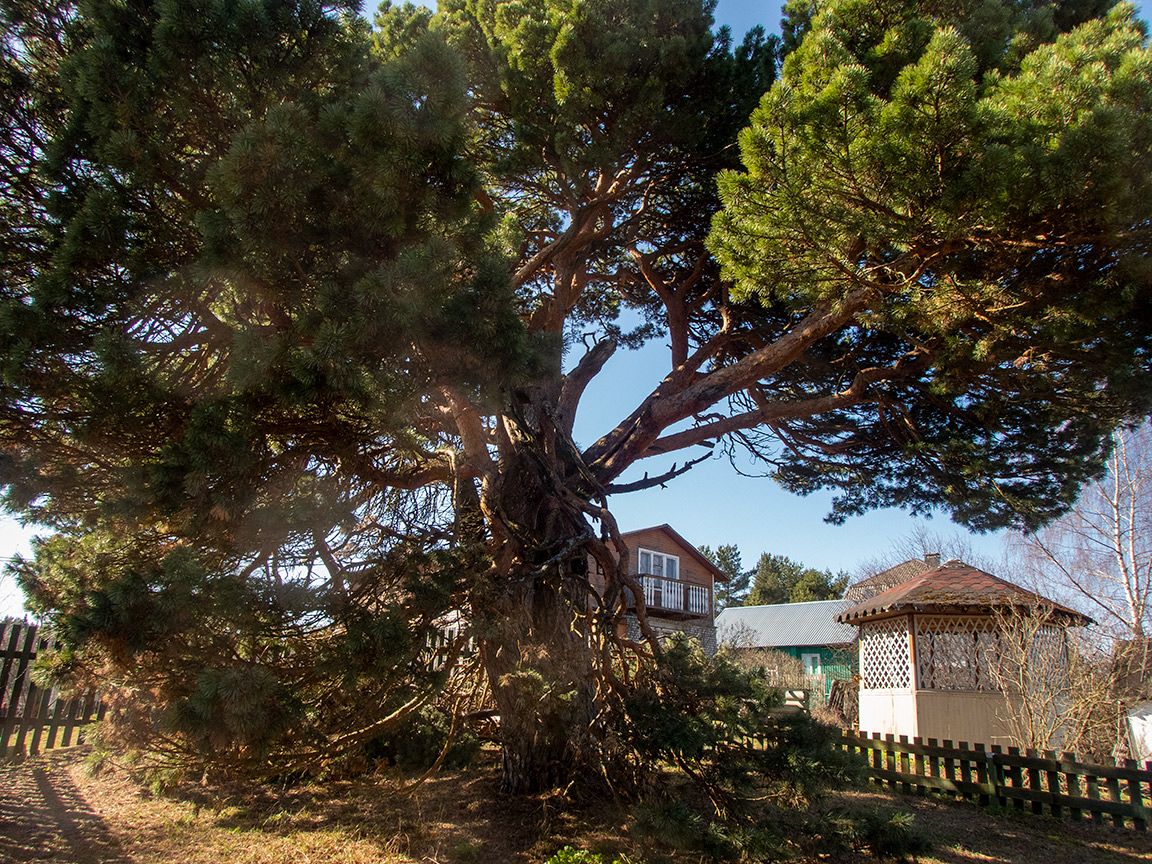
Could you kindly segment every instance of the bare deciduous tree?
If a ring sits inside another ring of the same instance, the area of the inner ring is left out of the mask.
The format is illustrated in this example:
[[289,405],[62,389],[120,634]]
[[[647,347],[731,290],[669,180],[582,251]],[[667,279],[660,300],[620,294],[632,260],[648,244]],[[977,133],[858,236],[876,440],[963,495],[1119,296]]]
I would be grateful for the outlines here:
[[1015,547],[1032,580],[1048,593],[1059,593],[1095,617],[1107,633],[1118,638],[1143,640],[1152,630],[1152,429],[1147,423],[1136,430],[1118,431],[1114,434],[1115,448],[1105,477],[1087,486],[1072,511],[1046,528],[1021,538]]
[[1116,703],[1113,697],[1110,677],[1106,672],[1107,662],[1082,635],[1055,622],[1051,605],[1042,604],[1031,609],[998,609],[994,611],[998,637],[995,661],[991,665],[992,682],[1005,698],[1000,717],[1014,743],[1022,748],[1078,752],[1097,761],[1112,756],[1117,744]]
[[930,554],[938,554],[941,561],[955,558],[990,573],[1013,581],[1011,560],[1004,558],[998,559],[976,548],[971,535],[957,530],[943,531],[922,522],[914,522],[908,532],[892,540],[887,551],[875,555],[860,562],[853,571],[850,582],[856,583],[911,559],[923,559]]

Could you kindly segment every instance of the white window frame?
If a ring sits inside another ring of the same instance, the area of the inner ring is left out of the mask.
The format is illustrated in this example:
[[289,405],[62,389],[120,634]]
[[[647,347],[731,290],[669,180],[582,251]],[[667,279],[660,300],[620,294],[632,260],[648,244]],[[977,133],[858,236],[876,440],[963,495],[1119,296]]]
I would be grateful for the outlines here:
[[811,653],[806,652],[801,654],[801,661],[803,670],[806,675],[818,676],[823,674],[822,661],[821,655],[817,652]]
[[[638,574],[680,581],[680,557],[659,552],[641,547],[638,551]],[[660,573],[644,572],[644,559],[645,555],[649,556],[649,570],[655,570],[654,564],[657,559],[661,560]],[[670,562],[676,575],[668,576]]]

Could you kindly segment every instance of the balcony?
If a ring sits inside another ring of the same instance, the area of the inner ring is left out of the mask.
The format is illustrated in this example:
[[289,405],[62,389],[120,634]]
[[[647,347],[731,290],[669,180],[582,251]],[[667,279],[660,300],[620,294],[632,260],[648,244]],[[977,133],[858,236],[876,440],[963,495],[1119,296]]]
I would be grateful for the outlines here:
[[[693,618],[712,619],[712,605],[709,587],[683,581],[654,576],[641,575],[636,577],[643,587],[645,605],[649,615],[678,620]],[[625,588],[625,599],[626,609],[633,610],[636,604],[630,590]]]

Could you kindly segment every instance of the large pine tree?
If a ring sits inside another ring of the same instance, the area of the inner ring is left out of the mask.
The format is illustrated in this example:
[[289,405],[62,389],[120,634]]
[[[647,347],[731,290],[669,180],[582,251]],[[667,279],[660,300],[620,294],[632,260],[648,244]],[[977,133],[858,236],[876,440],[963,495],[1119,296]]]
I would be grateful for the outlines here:
[[[36,604],[105,670],[160,697],[152,721],[168,747],[287,763],[340,753],[414,712],[454,666],[428,659],[428,637],[448,609],[464,612],[500,714],[507,789],[520,792],[554,783],[611,748],[631,684],[622,655],[661,649],[622,643],[616,629],[624,587],[635,587],[607,496],[671,480],[693,461],[632,481],[623,474],[643,460],[700,447],[750,449],[792,490],[838,489],[837,517],[881,505],[947,509],[975,528],[1038,523],[1066,509],[1083,481],[1099,472],[1113,425],[1149,410],[1150,74],[1144,34],[1128,6],[1031,0],[833,0],[793,4],[782,45],[792,50],[776,81],[778,43],[755,31],[738,46],[712,33],[711,5],[694,0],[444,0],[438,12],[384,8],[370,31],[347,2],[4,2],[0,115],[0,339],[0,445],[9,505],[64,533],[21,569]],[[584,390],[616,350],[655,338],[668,341],[668,373],[598,441],[580,447],[570,432]],[[589,554],[606,573],[606,592],[595,597],[586,573]],[[623,310],[640,313],[639,328],[622,328]]]

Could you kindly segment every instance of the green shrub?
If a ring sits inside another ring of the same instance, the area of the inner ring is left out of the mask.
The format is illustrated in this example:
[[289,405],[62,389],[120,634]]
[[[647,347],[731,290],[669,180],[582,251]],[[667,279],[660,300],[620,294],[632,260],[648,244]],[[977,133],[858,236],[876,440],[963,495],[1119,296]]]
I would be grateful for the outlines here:
[[[373,761],[382,759],[397,765],[407,771],[424,771],[432,766],[443,750],[451,728],[451,719],[442,711],[433,706],[426,706],[394,730],[369,742],[366,749],[368,758]],[[480,741],[467,729],[457,728],[454,740],[445,757],[442,767],[449,770],[458,770],[470,764],[480,749]]]
[[841,733],[803,716],[773,719],[780,696],[754,671],[742,667],[723,651],[710,659],[691,641],[675,636],[667,642],[661,662],[639,674],[636,688],[626,703],[628,744],[648,778],[632,823],[636,833],[672,847],[722,860],[774,857],[800,832],[820,829],[806,818],[807,805],[831,782],[844,783],[860,776],[861,764],[837,744]]
[[587,850],[579,849],[569,846],[565,846],[548,859],[544,864],[631,864],[626,857],[615,858],[610,862],[601,854]]
[[878,860],[914,860],[931,849],[931,843],[914,825],[914,814],[907,811],[885,811],[874,809],[866,812],[831,812],[823,814],[819,831],[812,831],[806,845],[809,852],[822,855],[851,852],[858,853],[868,851]]
[[456,860],[463,862],[475,862],[481,859],[482,846],[463,841],[456,844],[453,850],[453,855]]

